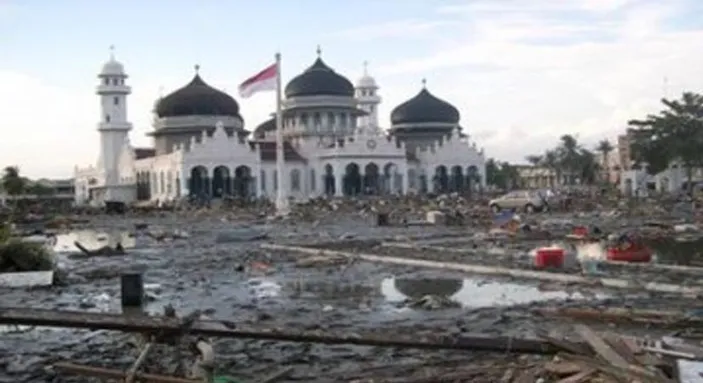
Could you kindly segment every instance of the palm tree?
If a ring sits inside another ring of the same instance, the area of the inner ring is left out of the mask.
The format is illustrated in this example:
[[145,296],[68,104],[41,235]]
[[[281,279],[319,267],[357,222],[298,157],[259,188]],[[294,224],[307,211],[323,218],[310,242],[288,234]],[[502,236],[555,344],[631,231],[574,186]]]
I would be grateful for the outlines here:
[[604,179],[609,183],[610,179],[609,166],[609,155],[614,149],[613,145],[606,139],[601,141],[600,141],[596,149],[597,151],[601,153],[602,157],[602,161],[603,165],[602,168],[604,171],[605,175]]
[[580,154],[581,148],[576,138],[573,135],[567,134],[560,137],[560,144],[557,150],[560,167],[568,173],[568,183],[573,184],[576,176],[580,173]]
[[556,186],[554,184],[555,182],[558,186],[562,181],[562,170],[560,166],[559,156],[556,150],[549,150],[545,152],[543,158],[543,162],[545,166],[552,171],[555,177],[554,183],[552,183],[552,186]]

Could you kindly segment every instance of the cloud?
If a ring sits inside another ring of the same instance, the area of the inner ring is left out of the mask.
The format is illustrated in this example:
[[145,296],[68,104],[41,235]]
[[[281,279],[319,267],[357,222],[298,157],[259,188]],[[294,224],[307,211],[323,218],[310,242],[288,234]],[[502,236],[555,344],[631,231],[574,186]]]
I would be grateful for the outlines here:
[[[478,144],[486,147],[488,155],[521,162],[527,154],[540,152],[556,142],[560,134],[575,133],[588,145],[594,145],[599,139],[612,139],[623,130],[628,120],[660,109],[659,99],[663,96],[676,96],[686,90],[701,91],[703,81],[698,73],[703,63],[703,53],[698,49],[703,43],[703,30],[677,30],[670,20],[686,15],[687,9],[684,2],[676,1],[661,3],[650,1],[604,1],[582,0],[564,2],[546,1],[478,1],[462,5],[440,7],[437,14],[461,18],[466,26],[451,32],[457,37],[451,45],[424,56],[401,58],[378,69],[383,75],[400,78],[412,74],[444,74],[444,78],[429,84],[432,92],[456,104],[462,112],[462,122],[469,133],[475,130]],[[478,67],[494,67],[502,70],[490,72],[472,70]],[[665,77],[670,78],[666,90],[662,83]],[[561,37],[558,42],[549,40],[554,36]]]
[[451,23],[447,21],[441,20],[426,21],[428,20],[407,19],[393,21],[372,25],[367,25],[353,28],[332,34],[334,37],[351,40],[360,41],[366,41],[384,38],[399,37],[409,38],[426,36],[428,32],[435,30],[440,27],[446,26]]

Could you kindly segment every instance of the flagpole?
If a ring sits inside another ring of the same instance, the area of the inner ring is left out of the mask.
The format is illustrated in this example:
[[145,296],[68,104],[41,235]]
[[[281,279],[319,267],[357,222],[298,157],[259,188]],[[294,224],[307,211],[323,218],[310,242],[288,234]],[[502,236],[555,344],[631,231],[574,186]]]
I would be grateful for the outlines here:
[[282,104],[281,53],[276,53],[275,57],[276,63],[276,151],[276,170],[278,190],[277,191],[276,205],[277,213],[281,215],[285,215],[289,213],[289,204],[287,192],[284,152],[283,127]]

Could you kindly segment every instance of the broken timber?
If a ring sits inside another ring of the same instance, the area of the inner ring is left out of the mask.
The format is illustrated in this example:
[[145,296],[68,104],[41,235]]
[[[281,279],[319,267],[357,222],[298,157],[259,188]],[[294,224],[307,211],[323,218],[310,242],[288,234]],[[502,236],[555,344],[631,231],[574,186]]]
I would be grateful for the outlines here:
[[642,283],[634,280],[627,280],[611,278],[586,277],[580,275],[566,274],[488,266],[483,265],[433,261],[427,260],[349,252],[297,246],[270,244],[261,244],[261,248],[269,250],[295,252],[304,254],[321,255],[336,257],[356,258],[364,261],[451,270],[477,274],[496,275],[518,278],[586,285],[596,287],[680,294],[695,297],[703,295],[703,287],[693,287],[653,282]]
[[180,335],[184,332],[205,336],[255,339],[328,344],[350,344],[366,346],[435,349],[477,350],[488,351],[545,354],[553,354],[563,350],[549,342],[537,339],[517,339],[509,337],[495,337],[480,335],[454,336],[431,335],[423,336],[398,336],[390,337],[350,335],[334,335],[329,333],[308,331],[304,332],[286,332],[276,329],[259,329],[210,320],[194,322],[191,327],[184,330],[180,319],[164,317],[137,317],[114,314],[92,313],[73,311],[58,311],[42,309],[10,308],[0,308],[0,324],[12,324],[59,327],[114,330],[118,331],[157,334],[161,336]]
[[[112,369],[82,365],[70,363],[61,362],[53,365],[53,368],[59,372],[73,373],[87,377],[91,377],[109,379],[122,380],[128,378],[128,373],[123,371]],[[202,380],[195,380],[152,374],[135,373],[134,377],[137,381],[157,383],[202,383]]]

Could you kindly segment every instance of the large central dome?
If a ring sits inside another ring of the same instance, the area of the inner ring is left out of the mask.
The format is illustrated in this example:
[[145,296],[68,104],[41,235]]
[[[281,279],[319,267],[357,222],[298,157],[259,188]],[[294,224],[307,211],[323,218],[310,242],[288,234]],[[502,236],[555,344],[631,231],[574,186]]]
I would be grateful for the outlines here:
[[354,85],[346,78],[338,74],[324,63],[321,58],[318,57],[311,67],[291,80],[285,88],[285,94],[286,98],[291,98],[303,96],[337,96],[354,97]]
[[225,116],[240,117],[239,112],[239,104],[229,95],[206,84],[197,73],[190,83],[161,99],[157,104],[155,109],[157,116],[162,117],[197,116]]
[[434,96],[424,87],[416,96],[397,106],[391,113],[391,121],[392,125],[403,124],[442,123],[457,124],[460,119],[459,111],[451,104]]

